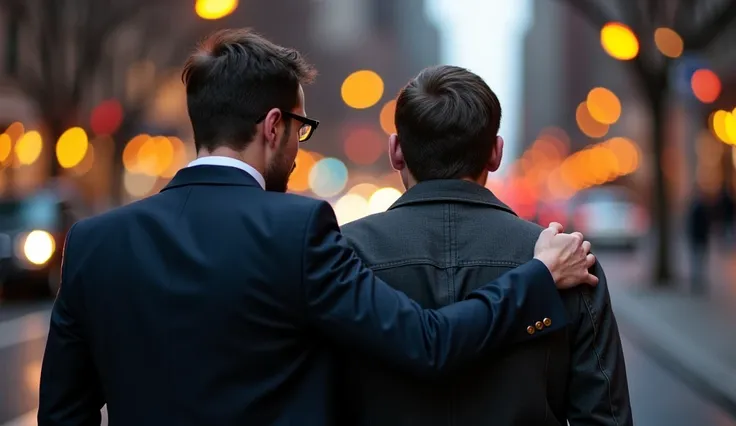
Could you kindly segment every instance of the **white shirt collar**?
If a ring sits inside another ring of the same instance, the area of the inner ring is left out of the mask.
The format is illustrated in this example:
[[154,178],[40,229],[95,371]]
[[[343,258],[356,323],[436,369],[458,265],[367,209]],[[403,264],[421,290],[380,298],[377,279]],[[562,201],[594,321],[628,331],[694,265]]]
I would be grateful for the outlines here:
[[234,158],[221,156],[209,156],[207,157],[200,157],[189,163],[187,167],[202,166],[202,165],[217,166],[234,167],[243,170],[252,176],[259,184],[265,190],[265,180],[261,173],[248,164],[240,160]]

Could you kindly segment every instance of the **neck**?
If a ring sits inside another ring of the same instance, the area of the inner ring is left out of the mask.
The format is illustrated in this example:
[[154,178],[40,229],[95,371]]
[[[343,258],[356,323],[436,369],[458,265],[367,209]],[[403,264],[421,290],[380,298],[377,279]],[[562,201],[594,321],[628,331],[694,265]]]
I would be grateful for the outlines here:
[[197,154],[197,158],[212,157],[226,157],[235,159],[243,162],[251,166],[263,175],[265,168],[265,163],[262,155],[258,155],[250,149],[247,149],[243,151],[237,151],[228,147],[218,147],[212,150],[201,149]]
[[[486,185],[488,177],[488,172],[484,171],[478,178],[464,177],[466,178],[458,178],[458,180],[462,180],[476,183],[482,186]],[[405,186],[407,190],[414,186],[418,183],[416,179],[409,173],[408,177],[407,177]]]

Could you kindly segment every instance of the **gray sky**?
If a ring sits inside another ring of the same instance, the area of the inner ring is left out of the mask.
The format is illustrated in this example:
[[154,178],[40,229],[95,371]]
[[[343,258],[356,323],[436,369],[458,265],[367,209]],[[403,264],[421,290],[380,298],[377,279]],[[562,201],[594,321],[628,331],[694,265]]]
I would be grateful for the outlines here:
[[443,39],[442,63],[464,66],[484,78],[489,85],[499,97],[504,111],[501,132],[506,142],[506,159],[517,157],[519,143],[518,138],[521,114],[522,55],[523,39],[526,30],[530,24],[532,0],[428,0],[429,17],[439,26]]

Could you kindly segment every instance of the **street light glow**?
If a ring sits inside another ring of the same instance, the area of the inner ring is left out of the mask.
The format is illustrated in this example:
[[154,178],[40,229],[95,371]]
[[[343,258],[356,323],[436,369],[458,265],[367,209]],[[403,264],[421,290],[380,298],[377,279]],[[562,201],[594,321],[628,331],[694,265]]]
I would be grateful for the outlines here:
[[215,20],[223,18],[233,13],[238,8],[238,0],[197,0],[195,4],[195,11],[200,18],[208,20]]
[[602,48],[612,57],[619,60],[630,60],[636,57],[639,51],[639,41],[633,31],[627,26],[621,23],[616,22],[612,22],[603,26],[600,36]]

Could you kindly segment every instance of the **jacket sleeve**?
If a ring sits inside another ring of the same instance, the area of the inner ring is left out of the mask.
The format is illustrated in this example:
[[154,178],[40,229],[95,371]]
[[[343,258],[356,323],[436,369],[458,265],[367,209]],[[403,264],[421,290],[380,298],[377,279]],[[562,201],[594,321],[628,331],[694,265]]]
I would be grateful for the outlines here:
[[74,224],[68,233],[61,265],[61,286],[52,310],[49,333],[42,365],[38,419],[39,426],[51,426],[62,425],[66,426],[99,425],[101,421],[101,409],[105,402],[101,387],[84,333],[81,317],[81,291],[78,276],[75,272],[79,259],[75,258],[74,244],[78,244],[73,234],[78,224]]
[[621,341],[616,320],[612,310],[606,278],[600,264],[596,263],[594,273],[599,279],[599,285],[594,288],[582,286],[574,290],[578,294],[579,314],[574,324],[572,343],[571,375],[569,381],[568,404],[568,418],[571,426],[586,425],[608,425],[622,426],[633,425],[625,364]]
[[[303,263],[303,288],[306,306],[306,315],[311,325],[332,340],[342,345],[365,353],[418,375],[430,376],[446,372],[492,349],[533,338],[558,329],[567,323],[566,312],[549,271],[543,263],[533,260],[470,294],[467,300],[436,310],[422,309],[418,304],[375,277],[372,271],[364,266],[353,250],[345,244],[330,206],[322,201],[311,213],[306,232]],[[542,331],[527,330],[546,318],[550,325]]]

